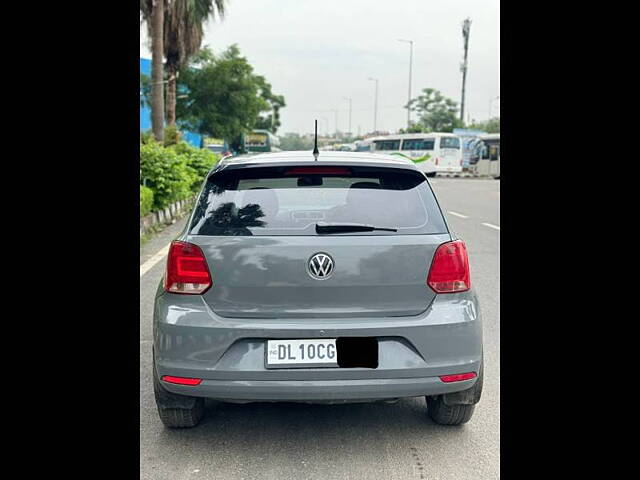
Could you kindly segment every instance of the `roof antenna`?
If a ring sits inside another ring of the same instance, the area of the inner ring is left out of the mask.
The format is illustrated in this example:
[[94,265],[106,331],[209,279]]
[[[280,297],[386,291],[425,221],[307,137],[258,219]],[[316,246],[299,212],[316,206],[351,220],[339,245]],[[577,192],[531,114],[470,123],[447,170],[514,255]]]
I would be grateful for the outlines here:
[[314,148],[313,153],[315,161],[317,161],[319,154],[317,143],[318,138],[317,137],[317,118],[315,121],[315,127],[314,144]]

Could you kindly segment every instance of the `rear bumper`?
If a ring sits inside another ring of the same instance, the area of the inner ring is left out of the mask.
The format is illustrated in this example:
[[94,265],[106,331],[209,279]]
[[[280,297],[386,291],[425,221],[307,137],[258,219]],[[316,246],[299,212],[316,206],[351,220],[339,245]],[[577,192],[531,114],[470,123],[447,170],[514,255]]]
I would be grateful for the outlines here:
[[444,383],[437,377],[426,378],[353,380],[307,381],[244,381],[204,380],[200,385],[193,387],[171,384],[162,382],[163,387],[170,392],[183,395],[211,398],[221,400],[246,402],[257,401],[359,401],[371,401],[398,398],[435,395],[460,391],[472,387],[476,381],[475,379],[452,383]]
[[[185,296],[163,293],[156,298],[154,313],[154,362],[158,379],[165,375],[203,379],[199,386],[185,386],[162,382],[163,388],[172,393],[223,400],[252,401],[340,401],[385,399],[442,394],[465,390],[474,385],[475,379],[450,383],[442,382],[438,376],[478,371],[482,358],[482,332],[481,317],[475,293],[466,292],[460,294],[438,295],[426,311],[419,315],[408,317],[307,319],[244,319],[220,317],[198,296]],[[316,368],[267,370],[264,363],[266,339],[335,338],[341,337],[376,337],[378,341],[378,368]]]

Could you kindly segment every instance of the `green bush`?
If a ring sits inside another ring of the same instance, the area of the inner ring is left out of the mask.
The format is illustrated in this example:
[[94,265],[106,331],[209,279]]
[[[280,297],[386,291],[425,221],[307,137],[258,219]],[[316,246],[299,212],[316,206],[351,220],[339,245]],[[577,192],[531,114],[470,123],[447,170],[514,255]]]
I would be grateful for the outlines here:
[[[189,197],[198,192],[206,175],[220,159],[220,156],[208,150],[194,147],[183,141],[179,141],[167,147],[155,141],[150,131],[141,134],[140,157],[140,179],[141,187],[140,208],[141,216],[152,210],[157,210],[165,208],[172,203]],[[168,133],[166,128],[164,138],[171,137],[173,133]],[[180,138],[174,135],[174,139]]]
[[141,144],[146,144],[150,143],[155,142],[155,139],[153,133],[151,129],[150,129],[140,133],[140,140]]
[[[163,142],[165,147],[177,144],[181,141],[182,135],[180,131],[174,126],[167,126],[164,130],[164,140]],[[156,141],[153,133],[152,129],[150,129],[140,133],[140,140],[141,144],[147,144]]]
[[166,126],[164,129],[164,146],[166,147],[170,146],[175,145],[180,141],[181,137],[181,133],[176,126]]
[[140,216],[142,217],[149,213],[153,206],[153,200],[154,196],[153,191],[149,188],[142,185],[140,187]]
[[171,150],[177,154],[185,157],[188,166],[191,170],[194,178],[190,188],[192,192],[197,193],[200,189],[204,179],[214,165],[220,160],[220,156],[208,150],[194,147],[185,142],[181,142],[171,147]]
[[140,145],[140,167],[141,183],[152,189],[154,193],[153,204],[153,210],[162,209],[175,202],[191,196],[192,192],[191,188],[196,180],[195,170],[188,166],[186,156],[178,154],[173,148],[166,148],[155,142]]

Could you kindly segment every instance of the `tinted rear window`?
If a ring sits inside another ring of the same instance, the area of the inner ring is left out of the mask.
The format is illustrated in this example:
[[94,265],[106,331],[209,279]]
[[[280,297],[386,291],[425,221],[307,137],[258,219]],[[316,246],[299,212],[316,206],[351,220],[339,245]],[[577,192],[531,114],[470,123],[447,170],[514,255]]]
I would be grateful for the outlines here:
[[[214,236],[227,235],[316,235],[315,227],[317,222],[366,224],[381,227],[397,228],[397,232],[372,231],[366,235],[418,234],[446,233],[447,229],[430,187],[420,172],[390,168],[344,167],[322,167],[334,169],[327,173],[309,173],[310,167],[272,167],[237,169],[216,173],[209,179],[198,201],[190,228],[190,234]],[[349,234],[364,235],[360,232]]]

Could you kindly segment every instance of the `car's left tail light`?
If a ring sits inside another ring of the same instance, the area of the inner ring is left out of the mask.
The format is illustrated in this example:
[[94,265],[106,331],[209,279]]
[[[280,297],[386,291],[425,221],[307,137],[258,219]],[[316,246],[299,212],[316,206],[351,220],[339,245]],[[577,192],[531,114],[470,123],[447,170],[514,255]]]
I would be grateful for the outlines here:
[[162,378],[163,381],[169,383],[177,384],[181,385],[194,386],[200,385],[203,379],[193,378],[189,378],[170,376],[165,375]]
[[177,241],[173,241],[170,247],[166,267],[164,286],[165,291],[177,294],[191,294],[193,295],[205,293],[212,285],[212,280],[205,257],[201,249],[196,245],[185,242]]

